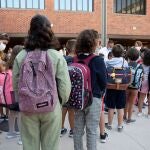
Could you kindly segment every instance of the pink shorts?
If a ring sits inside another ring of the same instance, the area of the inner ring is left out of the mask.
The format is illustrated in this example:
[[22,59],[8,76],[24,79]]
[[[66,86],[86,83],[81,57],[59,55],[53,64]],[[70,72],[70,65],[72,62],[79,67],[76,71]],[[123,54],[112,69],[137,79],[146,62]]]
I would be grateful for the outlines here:
[[142,80],[142,84],[140,90],[141,93],[147,94],[149,89],[148,82],[148,80],[144,80],[143,82]]

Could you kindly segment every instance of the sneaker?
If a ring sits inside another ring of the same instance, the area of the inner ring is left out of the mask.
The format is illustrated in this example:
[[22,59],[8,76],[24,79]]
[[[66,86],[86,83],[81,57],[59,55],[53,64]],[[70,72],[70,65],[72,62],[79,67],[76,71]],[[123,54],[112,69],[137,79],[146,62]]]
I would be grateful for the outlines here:
[[18,131],[16,131],[16,135],[19,136],[20,136],[20,132]]
[[127,119],[124,115],[123,118],[124,122],[128,121],[127,120]]
[[61,131],[61,136],[60,134],[61,137],[67,133],[67,129],[66,128],[62,128]]
[[17,145],[22,145],[22,140],[20,138],[17,143],[19,144]]
[[118,127],[118,132],[122,132],[123,130],[123,126],[119,126],[121,127]]
[[105,123],[105,127],[109,130],[112,130],[112,126],[107,123]]
[[73,135],[73,130],[71,129],[69,133],[69,137],[71,137],[72,139]]
[[0,131],[0,135],[2,133],[1,129]]
[[136,120],[134,119],[127,119],[126,122],[127,124],[130,123],[136,122]]
[[150,119],[150,114],[148,114],[147,113],[146,118]]
[[15,133],[8,133],[6,137],[8,139],[12,139],[17,137]]
[[140,117],[144,114],[141,112],[140,112],[136,115],[139,117]]
[[102,143],[106,143],[106,139],[108,136],[108,135],[105,131],[104,135],[101,135],[100,133],[100,142]]

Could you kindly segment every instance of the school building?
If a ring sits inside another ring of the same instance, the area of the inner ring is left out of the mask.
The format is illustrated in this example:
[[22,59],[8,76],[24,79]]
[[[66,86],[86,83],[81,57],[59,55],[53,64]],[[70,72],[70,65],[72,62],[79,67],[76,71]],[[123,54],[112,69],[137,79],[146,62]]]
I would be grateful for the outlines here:
[[[101,33],[101,0],[0,0],[0,32],[4,32],[8,33],[11,37],[10,45],[21,43],[23,42],[24,37],[26,37],[28,31],[30,19],[36,14],[42,14],[47,16],[50,20],[52,25],[53,25],[53,29],[56,35],[60,40],[63,44],[67,39],[76,37],[80,31],[85,30],[83,29],[93,28],[97,30]],[[124,45],[131,45],[137,40],[141,40],[146,45],[150,45],[150,31],[149,27],[150,21],[150,0],[107,0],[107,35],[108,39],[112,39],[117,43],[121,43]]]

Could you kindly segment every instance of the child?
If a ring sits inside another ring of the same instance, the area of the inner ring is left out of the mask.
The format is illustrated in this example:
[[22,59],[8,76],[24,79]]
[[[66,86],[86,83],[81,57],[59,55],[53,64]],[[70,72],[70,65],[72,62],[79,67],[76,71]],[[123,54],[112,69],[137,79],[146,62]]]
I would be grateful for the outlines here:
[[149,78],[148,80],[150,69],[150,50],[148,49],[147,48],[144,52],[143,59],[143,66],[142,64],[144,71],[144,77],[142,83],[142,85],[140,89],[140,94],[138,104],[138,112],[139,110],[138,115],[139,117],[142,116],[142,108],[145,97],[148,96],[148,104],[149,102],[148,111],[148,118],[150,115],[150,103],[149,88]]
[[124,118],[126,122],[127,123],[131,123],[136,121],[133,119],[132,118],[133,107],[137,97],[138,93],[138,89],[140,88],[143,74],[143,69],[142,65],[138,64],[137,61],[139,57],[139,51],[135,48],[130,48],[127,53],[127,56],[129,60],[129,64],[128,64],[131,69],[132,73],[132,81],[127,90],[126,105],[124,116]]
[[[65,134],[67,131],[66,127],[65,129],[64,126],[65,118],[68,111],[68,117],[70,126],[69,137],[73,137],[74,120],[74,110],[70,107],[68,103],[67,102],[64,106],[63,104],[62,113],[62,123],[61,136]],[[69,39],[66,45],[67,50],[68,54],[68,56],[65,56],[65,58],[67,62],[67,64],[71,64],[73,61],[73,59],[75,51],[75,47],[76,41],[75,39],[71,39],[70,41]]]
[[[5,33],[1,33],[0,36],[0,62],[1,60],[4,61],[5,59],[5,55],[3,51],[5,50],[7,43],[8,45],[9,40],[9,36]],[[4,119],[8,119],[7,113],[8,115],[8,111],[6,108],[6,115],[4,115],[3,111],[3,107],[0,107],[0,116],[1,114],[0,118]]]
[[[19,130],[20,132],[20,113],[15,111],[10,110],[9,117],[7,118],[9,118],[8,122],[9,126],[9,131],[6,138],[9,139],[11,139],[17,137],[17,135],[20,135],[20,133],[15,131],[15,121],[17,118],[17,122]],[[16,45],[13,49],[12,54],[8,62],[7,61],[7,66],[8,68],[7,73],[11,74],[10,75],[10,86],[12,86],[12,69],[15,58],[17,55],[24,47],[20,45]],[[18,142],[19,145],[22,145],[21,137]]]
[[[74,133],[74,150],[83,150],[83,140],[82,140],[84,133],[84,129],[86,129],[87,141],[87,150],[97,150],[97,146],[96,142],[97,138],[97,129],[99,124],[101,99],[101,95],[104,90],[105,90],[106,86],[106,69],[103,58],[99,57],[100,56],[95,56],[91,61],[88,66],[89,66],[91,73],[92,92],[93,96],[93,101],[91,105],[85,109],[83,110],[79,110],[75,111]],[[76,50],[76,52],[78,59],[82,61],[92,55],[95,51],[97,45],[99,41],[99,36],[97,31],[93,30],[83,30],[79,35],[77,39]]]
[[[112,123],[114,114],[114,110],[116,107],[118,114],[118,132],[121,132],[123,129],[123,109],[125,108],[126,98],[126,91],[124,90],[119,90],[107,89],[106,96],[106,104],[109,109],[108,114],[108,124],[106,124],[106,128],[110,130],[112,129]],[[128,64],[126,60],[122,57],[123,55],[124,49],[122,45],[118,44],[116,44],[112,49],[113,58],[107,61],[106,62],[106,66],[119,67],[128,67]]]
[[[0,101],[1,107],[0,105],[1,111],[1,116],[3,112],[3,106],[2,108],[3,104],[5,104],[5,101],[3,92],[3,88],[5,77],[6,64],[7,63],[1,60],[0,61]],[[1,131],[0,131],[1,134],[3,132]]]

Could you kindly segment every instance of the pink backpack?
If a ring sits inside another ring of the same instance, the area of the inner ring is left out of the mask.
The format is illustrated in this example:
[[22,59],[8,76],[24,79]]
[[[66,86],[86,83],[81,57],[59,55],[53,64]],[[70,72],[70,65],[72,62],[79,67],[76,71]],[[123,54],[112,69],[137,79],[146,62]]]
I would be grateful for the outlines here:
[[26,57],[23,62],[21,66],[19,82],[18,87],[18,95],[20,111],[24,112],[33,113],[39,113],[50,112],[54,111],[58,98],[57,90],[56,86],[55,75],[54,71],[53,64],[47,53],[47,51],[40,51],[35,50],[35,51],[28,52]]
[[8,107],[8,105],[12,104],[11,92],[13,91],[12,84],[12,71],[10,70],[7,71],[3,73],[0,73],[0,106],[7,107]]
[[91,105],[92,103],[92,92],[91,81],[91,77],[90,68],[88,66],[90,62],[95,56],[95,55],[91,54],[93,55],[88,56],[86,59],[80,60],[76,57],[74,58],[74,62],[68,66],[69,73],[71,81],[72,87],[70,95],[68,102],[69,105],[74,109],[78,109],[82,110]]

